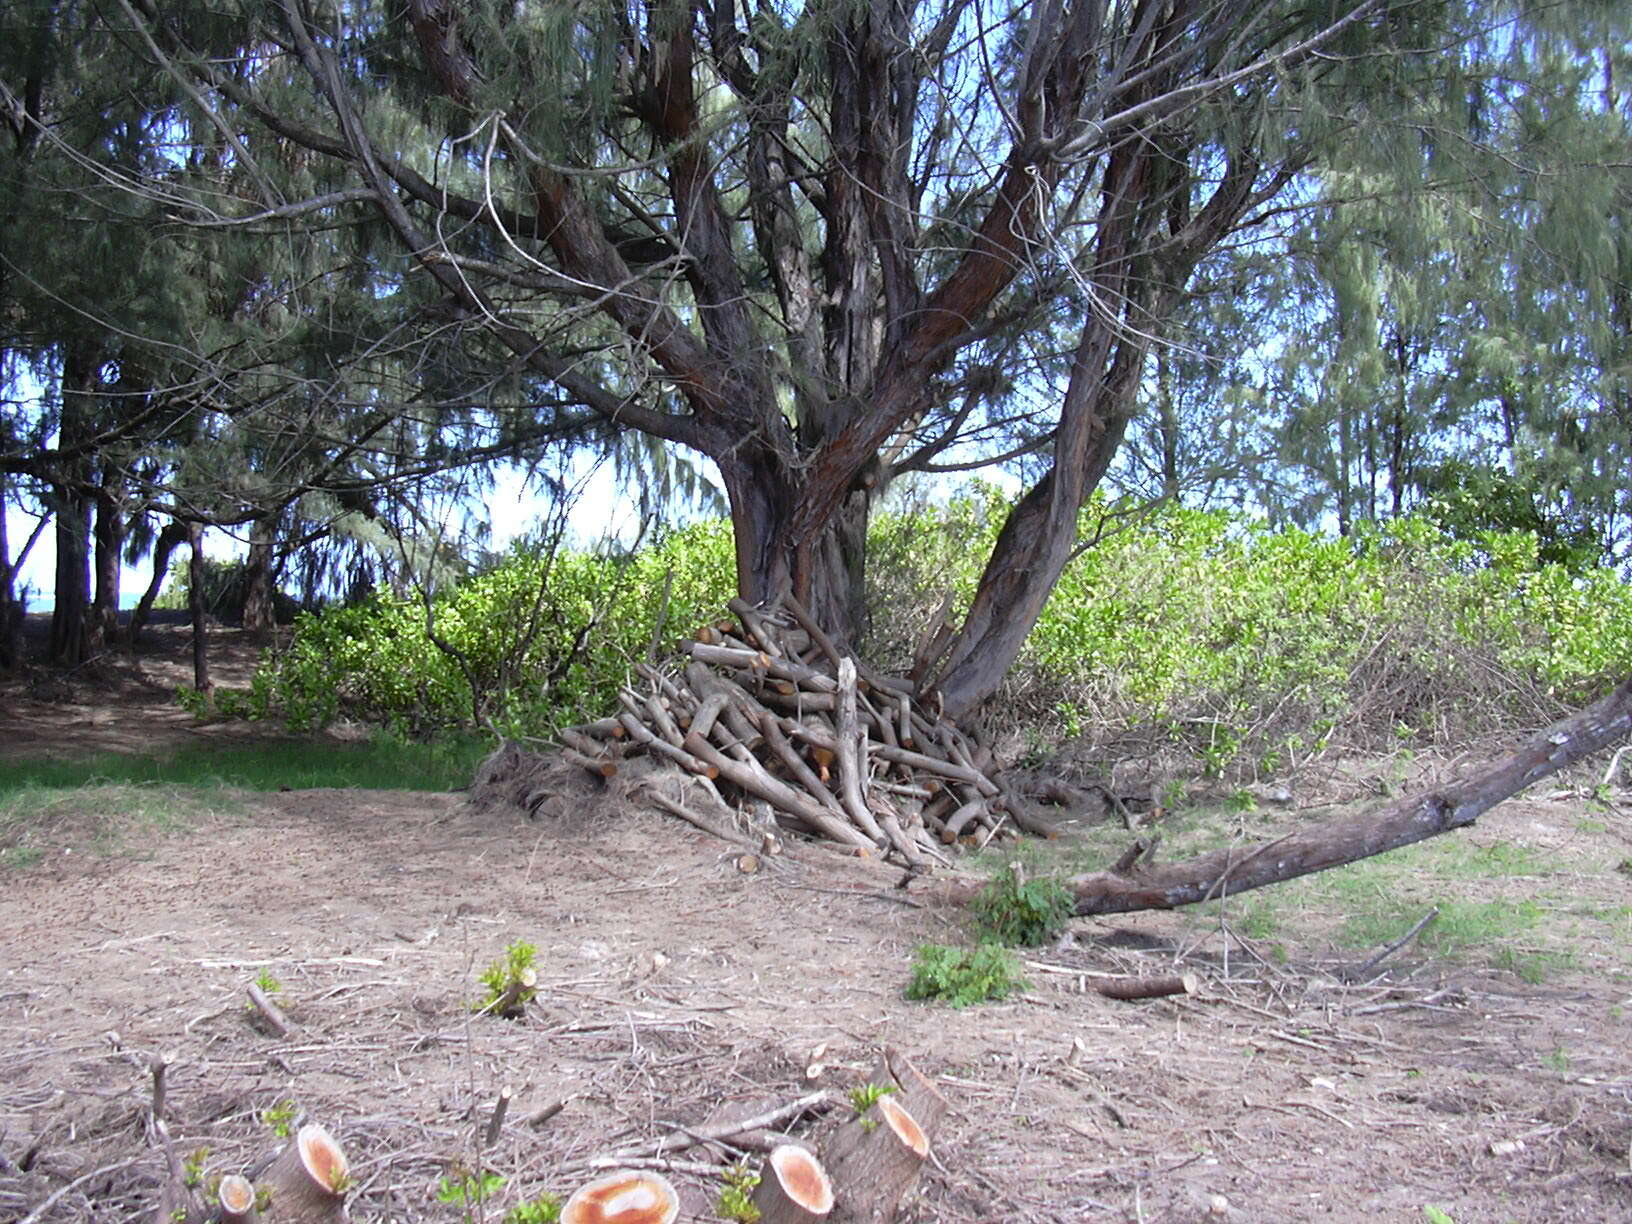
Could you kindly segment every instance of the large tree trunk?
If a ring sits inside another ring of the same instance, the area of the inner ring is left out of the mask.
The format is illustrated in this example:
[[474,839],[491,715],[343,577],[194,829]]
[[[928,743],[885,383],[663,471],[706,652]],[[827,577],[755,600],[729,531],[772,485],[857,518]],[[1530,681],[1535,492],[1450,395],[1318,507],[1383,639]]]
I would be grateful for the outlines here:
[[89,626],[91,645],[98,647],[116,642],[119,638],[118,611],[120,592],[121,562],[126,526],[116,499],[108,483],[118,478],[105,469],[94,498],[94,567],[95,585]]
[[56,525],[55,599],[49,649],[51,662],[74,667],[88,659],[90,650],[87,617],[91,591],[90,572],[91,501],[88,462],[77,453],[94,428],[93,388],[97,377],[97,362],[79,346],[69,345],[65,354],[61,383],[61,424],[59,430],[59,448],[67,458],[52,486]]
[[71,486],[60,485],[55,488],[56,556],[53,609],[49,650],[50,661],[66,666],[76,666],[88,659],[90,648],[87,619],[91,589],[89,537],[91,528],[90,501],[80,490]]
[[254,637],[264,639],[272,633],[276,626],[274,568],[275,518],[257,518],[250,524],[249,549],[244,571],[244,596],[241,626]]

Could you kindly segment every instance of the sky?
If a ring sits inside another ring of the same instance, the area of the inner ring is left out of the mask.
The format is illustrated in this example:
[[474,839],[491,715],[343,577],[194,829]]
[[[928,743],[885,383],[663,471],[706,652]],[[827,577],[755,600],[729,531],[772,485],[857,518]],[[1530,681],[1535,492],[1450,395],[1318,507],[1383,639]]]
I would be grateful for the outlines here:
[[[507,466],[496,469],[494,489],[479,509],[472,506],[472,513],[486,514],[491,529],[490,548],[498,552],[548,514],[552,504],[521,467]],[[610,468],[603,466],[580,471],[581,492],[569,516],[569,529],[582,539],[600,539],[609,534],[617,538],[631,534],[639,521],[632,503],[618,493]],[[49,526],[36,542],[15,584],[31,612],[49,611],[53,606],[52,590],[56,554],[54,532]],[[211,529],[205,533],[205,553],[213,559],[225,560],[244,555],[247,546],[243,539],[221,530]],[[152,578],[149,566],[122,567],[120,607],[133,607]],[[14,553],[27,539],[37,520],[17,507],[6,506],[8,542]]]

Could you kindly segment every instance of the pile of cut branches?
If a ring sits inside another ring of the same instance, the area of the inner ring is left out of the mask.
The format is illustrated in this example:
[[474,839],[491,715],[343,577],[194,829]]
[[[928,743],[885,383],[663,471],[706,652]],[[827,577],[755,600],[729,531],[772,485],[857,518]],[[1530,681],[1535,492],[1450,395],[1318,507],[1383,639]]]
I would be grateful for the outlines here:
[[[624,687],[619,715],[560,732],[566,759],[602,777],[612,777],[627,754],[644,752],[692,774],[727,810],[744,802],[766,808],[780,828],[923,867],[953,842],[982,843],[1018,830],[1045,832],[1019,798],[991,778],[992,757],[984,745],[919,700],[911,683],[879,674],[838,648],[797,601],[785,597],[779,604],[758,609],[737,598],[728,605],[735,618],[704,627],[682,645],[684,659],[669,669],[643,664],[636,669],[644,688]],[[653,794],[662,807],[713,832],[718,824],[671,797]]]

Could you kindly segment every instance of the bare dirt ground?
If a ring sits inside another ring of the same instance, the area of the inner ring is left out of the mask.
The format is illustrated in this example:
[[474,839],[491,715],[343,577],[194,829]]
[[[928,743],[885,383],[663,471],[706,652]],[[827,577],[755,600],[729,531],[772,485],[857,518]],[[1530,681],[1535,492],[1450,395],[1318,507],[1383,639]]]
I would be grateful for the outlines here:
[[[1632,984],[1625,947],[1583,944],[1572,965],[1533,985],[1477,959],[1442,963],[1404,952],[1368,985],[1345,984],[1334,970],[1364,957],[1328,945],[1329,913],[1280,930],[1284,962],[1181,915],[1076,922],[1068,941],[1027,955],[1030,991],[1010,1001],[956,1011],[903,999],[915,946],[966,940],[965,918],[894,888],[898,873],[810,851],[772,871],[740,875],[724,846],[679,823],[617,803],[586,780],[537,819],[472,812],[460,795],[328,790],[234,795],[186,811],[179,830],[126,843],[118,853],[59,853],[0,879],[0,1221],[150,1220],[164,1161],[148,1140],[151,1055],[174,1054],[163,1111],[183,1153],[206,1147],[208,1171],[238,1171],[277,1144],[262,1114],[283,1101],[329,1127],[353,1158],[355,1220],[461,1220],[462,1210],[435,1197],[449,1170],[482,1166],[508,1179],[476,1217],[496,1221],[523,1195],[570,1191],[600,1160],[653,1158],[675,1129],[830,1088],[839,1100],[891,1045],[931,1076],[953,1106],[903,1219],[915,1221],[1423,1220],[1434,1206],[1456,1221],[1632,1221]],[[0,772],[20,756],[159,746],[209,734],[164,704],[185,644],[177,630],[119,682],[33,696],[22,681],[0,690]],[[1518,843],[1544,852],[1561,881],[1625,907],[1625,879],[1585,869],[1628,850],[1625,806],[1582,831],[1583,800],[1568,794],[1504,804],[1474,831],[1481,844]],[[538,945],[541,995],[518,1021],[472,1016],[478,973],[516,939]],[[1170,972],[1178,956],[1203,982],[1197,996],[1122,1004],[1088,990],[1093,974]],[[688,1220],[713,1220],[719,1153],[697,1147],[669,1157]],[[253,1025],[244,986],[265,971],[297,1028],[280,1040]],[[493,1102],[506,1086],[515,1096],[495,1145],[476,1150]],[[59,833],[76,846],[71,812]]]

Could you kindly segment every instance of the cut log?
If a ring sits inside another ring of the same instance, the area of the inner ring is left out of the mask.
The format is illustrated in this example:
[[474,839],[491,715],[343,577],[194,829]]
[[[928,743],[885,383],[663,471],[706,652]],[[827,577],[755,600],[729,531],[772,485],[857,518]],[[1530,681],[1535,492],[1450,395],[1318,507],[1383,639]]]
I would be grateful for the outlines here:
[[763,1169],[752,1202],[758,1210],[760,1224],[800,1224],[823,1219],[833,1211],[835,1199],[832,1181],[819,1159],[804,1148],[794,1144],[783,1143],[772,1150]]
[[657,1172],[622,1169],[614,1171],[580,1187],[568,1200],[559,1217],[559,1224],[672,1224],[679,1212],[679,1196],[670,1182]]
[[221,1224],[257,1224],[259,1217],[256,1207],[256,1193],[251,1181],[240,1175],[232,1174],[222,1177],[217,1190],[220,1207],[219,1219]]
[[252,981],[246,987],[246,993],[255,1011],[270,1030],[280,1038],[287,1038],[293,1031],[295,1027],[261,987]]
[[347,1219],[344,1202],[351,1185],[348,1161],[340,1147],[325,1128],[316,1124],[308,1124],[301,1127],[295,1139],[286,1146],[271,1163],[261,1180],[261,1187],[268,1195],[261,1217],[264,1224],[339,1224]]
[[1196,974],[1185,974],[1148,977],[1131,977],[1093,980],[1090,984],[1094,991],[1104,997],[1126,1001],[1163,997],[1179,994],[1191,995],[1195,993],[1200,985]]

